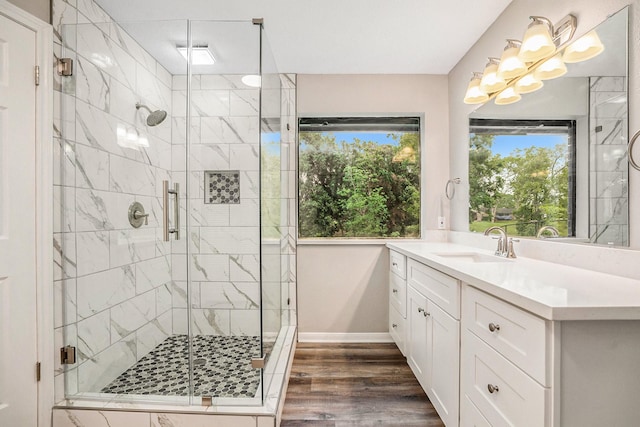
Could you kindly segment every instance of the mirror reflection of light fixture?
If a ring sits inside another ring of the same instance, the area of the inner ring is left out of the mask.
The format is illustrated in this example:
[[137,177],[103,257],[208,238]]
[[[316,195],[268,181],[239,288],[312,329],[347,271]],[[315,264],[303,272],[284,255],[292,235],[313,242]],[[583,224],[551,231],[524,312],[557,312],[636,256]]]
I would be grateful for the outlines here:
[[[209,49],[208,44],[193,45],[191,51],[192,65],[212,65],[215,63],[215,59],[213,55]],[[177,45],[176,48],[185,59],[188,60],[188,49],[186,45]]]
[[416,163],[416,153],[414,149],[408,146],[405,146],[395,154],[393,158],[392,157],[392,162],[397,163],[405,161],[412,163]]
[[577,40],[566,48],[563,55],[564,62],[569,63],[581,62],[592,58],[598,55],[604,51],[604,47],[596,31],[593,30]]
[[515,83],[515,88],[519,94],[525,94],[533,92],[543,87],[544,83],[540,80],[535,77],[533,73],[529,73],[520,79]]
[[500,59],[500,62],[498,68],[498,75],[506,80],[521,76],[526,73],[528,69],[525,63],[518,56],[521,43],[519,40],[508,39],[507,44]]
[[474,72],[471,80],[467,88],[464,99],[464,104],[478,104],[486,102],[489,98],[486,92],[485,92],[480,88],[480,84],[482,76],[482,73]]
[[480,87],[486,94],[491,93],[499,91],[506,87],[506,83],[504,79],[498,75],[499,58],[489,58],[489,61],[486,66],[480,83]]
[[246,75],[241,78],[241,80],[246,86],[258,88],[261,87],[261,76],[259,75]]
[[498,105],[506,105],[514,103],[521,99],[521,95],[517,93],[514,87],[508,87],[497,95],[494,102]]
[[534,73],[535,77],[541,80],[548,80],[556,78],[561,76],[567,73],[567,69],[562,59],[562,54],[557,54],[547,60],[537,67]]
[[556,51],[556,46],[553,39],[553,24],[546,18],[538,16],[530,16],[531,22],[523,38],[519,54],[520,59],[526,62],[536,62],[552,54]]

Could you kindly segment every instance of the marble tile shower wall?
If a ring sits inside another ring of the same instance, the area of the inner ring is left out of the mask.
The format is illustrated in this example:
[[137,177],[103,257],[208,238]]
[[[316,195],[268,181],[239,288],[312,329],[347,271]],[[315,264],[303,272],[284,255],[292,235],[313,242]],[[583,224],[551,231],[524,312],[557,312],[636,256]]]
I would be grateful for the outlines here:
[[[186,267],[188,261],[192,279],[191,296],[193,333],[208,335],[260,335],[260,281],[259,150],[260,134],[259,111],[259,90],[245,86],[240,80],[243,75],[193,75],[191,83],[191,96],[192,106],[190,152],[190,192],[188,205],[185,199],[185,186],[181,184],[181,205],[185,219],[189,208],[190,226],[188,236],[183,226],[184,238],[172,244],[173,279],[173,334],[187,333],[187,276]],[[209,199],[205,200],[205,171],[239,171],[240,203],[208,203]],[[173,134],[185,135],[187,84],[186,76],[174,75],[173,80]],[[179,172],[186,171],[185,139],[173,138],[173,170]],[[187,244],[191,246],[187,261]]]
[[[171,178],[171,119],[155,127],[145,126],[146,112],[136,111],[135,104],[140,101],[154,109],[164,109],[171,115],[171,75],[118,26],[91,0],[52,0],[55,36],[54,55],[71,57],[75,64],[74,77],[54,77],[56,171],[54,179],[55,216],[55,346],[71,345],[77,347],[78,363],[69,366],[66,374],[56,354],[56,401],[64,398],[65,380],[69,392],[95,392],[119,375],[172,333],[172,313],[170,244],[161,241],[161,180]],[[149,214],[149,224],[135,230],[128,222],[127,211],[133,201],[141,202]]]
[[282,326],[296,325],[297,318],[295,310],[297,306],[296,297],[296,280],[297,212],[297,134],[296,74],[284,74],[280,76],[282,85],[281,108],[282,119],[281,123],[282,161],[281,226],[282,233],[281,248],[282,276],[281,287]]
[[591,77],[590,82],[590,184],[591,188],[590,213],[590,236],[598,243],[606,244],[611,242],[616,245],[628,245],[628,200],[626,196],[628,187],[627,154],[626,146],[628,136],[626,90],[627,80],[623,77]]

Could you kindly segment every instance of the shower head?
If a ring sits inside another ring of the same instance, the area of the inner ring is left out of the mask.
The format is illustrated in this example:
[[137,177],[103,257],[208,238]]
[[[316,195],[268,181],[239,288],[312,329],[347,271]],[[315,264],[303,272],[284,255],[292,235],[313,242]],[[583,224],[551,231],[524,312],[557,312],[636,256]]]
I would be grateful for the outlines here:
[[164,121],[167,115],[167,112],[163,110],[159,110],[153,111],[147,106],[140,103],[136,103],[136,109],[144,108],[149,112],[149,116],[147,117],[146,122],[148,126],[154,126],[158,125]]

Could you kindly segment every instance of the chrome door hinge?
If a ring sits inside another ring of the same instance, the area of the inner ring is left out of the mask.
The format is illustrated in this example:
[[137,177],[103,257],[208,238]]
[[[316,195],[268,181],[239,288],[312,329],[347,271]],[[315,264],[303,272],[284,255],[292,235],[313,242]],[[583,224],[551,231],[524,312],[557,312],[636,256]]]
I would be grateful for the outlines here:
[[256,358],[252,358],[251,360],[251,364],[253,369],[263,369],[265,366],[265,359],[267,359],[263,356],[264,357]]
[[72,346],[67,346],[60,349],[61,364],[72,364],[76,363],[76,348]]
[[38,362],[36,364],[36,379],[38,382],[41,381],[41,364],[42,363]]
[[73,60],[70,58],[59,58],[57,61],[57,72],[59,76],[70,77],[68,76],[73,76]]
[[40,85],[40,68],[37,64],[35,67],[34,78],[35,76],[35,85],[38,86]]

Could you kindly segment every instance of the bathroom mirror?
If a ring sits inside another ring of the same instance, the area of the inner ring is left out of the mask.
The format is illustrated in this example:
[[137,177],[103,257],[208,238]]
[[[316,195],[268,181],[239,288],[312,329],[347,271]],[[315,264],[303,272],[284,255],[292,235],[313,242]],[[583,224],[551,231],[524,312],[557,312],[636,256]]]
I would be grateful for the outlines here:
[[[628,110],[627,106],[628,70],[627,60],[628,12],[628,6],[594,28],[605,48],[601,54],[583,62],[566,64],[568,71],[563,77],[545,81],[542,89],[522,96],[519,102],[508,105],[497,105],[491,100],[472,113],[469,118],[470,149],[469,154],[469,229],[473,232],[480,232],[492,225],[502,226],[509,235],[536,238],[552,238],[575,242],[625,246],[629,245],[628,178],[627,144],[628,140]],[[578,36],[586,33],[578,28]]]

